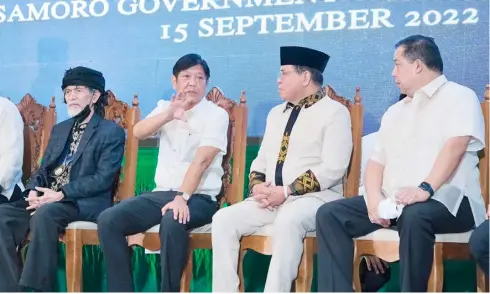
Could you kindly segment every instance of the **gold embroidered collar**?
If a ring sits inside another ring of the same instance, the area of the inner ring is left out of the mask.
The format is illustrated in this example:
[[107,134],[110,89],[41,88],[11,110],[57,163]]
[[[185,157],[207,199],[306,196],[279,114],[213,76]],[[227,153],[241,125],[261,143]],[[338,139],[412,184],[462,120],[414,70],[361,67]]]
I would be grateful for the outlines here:
[[321,100],[326,94],[324,87],[317,92],[304,98],[296,105],[290,102],[288,102],[283,112],[286,112],[288,109],[297,107],[301,108],[303,107],[308,108],[315,104],[317,102]]

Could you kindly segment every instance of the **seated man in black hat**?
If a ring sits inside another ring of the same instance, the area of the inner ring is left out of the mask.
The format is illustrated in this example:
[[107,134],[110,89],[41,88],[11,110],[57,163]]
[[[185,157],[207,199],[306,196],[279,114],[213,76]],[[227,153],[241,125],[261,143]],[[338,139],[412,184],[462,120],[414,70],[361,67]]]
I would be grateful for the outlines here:
[[213,292],[237,292],[239,283],[237,272],[237,263],[241,236],[255,234],[272,236],[272,259],[270,264],[264,292],[289,292],[292,281],[296,278],[303,250],[303,240],[307,233],[315,230],[315,216],[318,208],[324,203],[342,198],[342,180],[348,167],[352,148],[352,139],[350,115],[346,107],[328,97],[322,88],[323,80],[323,72],[329,59],[327,54],[312,49],[300,47],[282,47],[280,75],[278,81],[279,95],[285,102],[273,108],[268,114],[265,132],[259,152],[250,169],[249,197],[243,202],[219,210],[214,216],[212,226],[212,236],[213,252],[220,252],[213,255]]
[[[95,221],[100,213],[112,205],[112,191],[119,172],[124,151],[125,137],[124,130],[113,122],[104,119],[104,107],[106,103],[104,78],[100,72],[85,67],[78,67],[65,72],[62,88],[71,118],[54,126],[40,167],[31,177],[26,187],[25,194],[28,198],[0,205],[0,291],[15,292],[26,288],[41,291],[52,291],[58,261],[58,238],[68,224],[74,221]],[[16,250],[25,238],[30,229],[30,242],[23,271]]]

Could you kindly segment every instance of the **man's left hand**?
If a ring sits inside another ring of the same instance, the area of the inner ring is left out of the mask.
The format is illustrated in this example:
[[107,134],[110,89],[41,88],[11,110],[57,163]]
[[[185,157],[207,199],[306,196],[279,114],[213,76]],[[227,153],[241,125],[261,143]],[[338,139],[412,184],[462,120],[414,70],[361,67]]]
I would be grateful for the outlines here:
[[280,205],[285,201],[284,188],[283,186],[272,186],[274,187],[270,187],[270,195],[265,199],[263,199],[267,201],[261,201],[259,205],[259,206],[263,208],[268,207],[276,207]]
[[174,218],[174,219],[179,221],[179,223],[184,224],[185,224],[190,221],[190,214],[188,206],[186,201],[180,196],[176,196],[173,201],[172,201],[168,203],[162,208],[161,213],[162,211],[162,217],[167,211],[168,210],[173,210]]
[[408,187],[410,188],[405,188],[400,190],[397,194],[396,196],[396,200],[397,204],[409,205],[415,203],[420,202],[424,202],[428,200],[430,196],[429,192],[425,191],[420,188],[416,187]]
[[30,193],[29,197],[25,200],[29,202],[30,206],[27,207],[27,210],[36,209],[45,204],[50,203],[56,202],[61,200],[64,198],[64,194],[60,191],[56,192],[48,188],[38,187],[34,188],[39,192],[44,193],[43,196],[38,197],[36,196],[31,196],[31,194]]

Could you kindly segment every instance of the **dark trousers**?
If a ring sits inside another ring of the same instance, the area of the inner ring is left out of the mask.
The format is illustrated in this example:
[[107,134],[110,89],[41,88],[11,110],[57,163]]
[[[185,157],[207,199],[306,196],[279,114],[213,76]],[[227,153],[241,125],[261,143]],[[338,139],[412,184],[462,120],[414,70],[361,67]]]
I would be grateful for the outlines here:
[[[464,197],[456,217],[451,214],[444,205],[432,199],[422,203],[416,203],[405,207],[396,224],[400,240],[399,254],[401,275],[400,282],[402,292],[426,292],[433,262],[433,249],[435,241],[435,234],[467,232],[474,227],[474,220],[468,199]],[[380,229],[379,225],[371,223],[363,197],[354,197],[331,202],[321,206],[317,213],[316,225],[318,258],[318,292],[353,292],[353,259],[354,247],[353,238],[359,237]]]
[[477,263],[487,276],[489,276],[489,220],[487,220],[477,227],[472,234],[469,241],[471,252]]
[[[6,203],[0,205],[0,292],[10,292],[23,291],[21,286],[42,291],[52,291],[53,282],[55,277],[58,257],[58,238],[68,224],[75,219],[78,213],[78,209],[75,203],[67,201],[58,202],[47,204],[39,208],[32,217],[26,209],[28,204],[23,200]],[[30,227],[30,242],[23,270],[21,261],[17,253],[17,248],[26,238]]]
[[19,200],[22,199],[22,194],[23,194],[19,186],[17,185],[15,185],[14,190],[10,198],[10,199],[5,196],[1,194],[0,195],[0,204],[11,202],[14,202]]
[[384,273],[376,273],[374,269],[369,270],[365,258],[361,262],[359,271],[361,286],[361,292],[376,292],[380,289],[390,280],[391,276],[391,270],[390,265],[384,269]]
[[156,192],[146,193],[120,203],[102,212],[97,221],[100,244],[103,251],[106,264],[107,278],[107,291],[112,292],[130,292],[134,291],[130,258],[127,245],[126,236],[143,232],[160,223],[160,229],[159,233],[161,245],[160,257],[161,261],[161,272],[162,276],[161,287],[161,292],[180,292],[180,280],[186,263],[189,239],[189,230],[211,223],[214,214],[217,208],[216,202],[212,200],[210,196],[197,194],[192,196],[187,203],[190,215],[190,222],[183,224],[174,219],[173,211],[169,210],[162,217],[161,208],[173,200],[177,192],[170,191],[168,192]]

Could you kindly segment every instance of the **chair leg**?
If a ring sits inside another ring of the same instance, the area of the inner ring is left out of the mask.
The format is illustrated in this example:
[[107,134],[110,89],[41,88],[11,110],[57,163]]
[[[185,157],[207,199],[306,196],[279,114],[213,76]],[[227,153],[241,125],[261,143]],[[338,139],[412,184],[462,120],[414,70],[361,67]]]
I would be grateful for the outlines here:
[[82,230],[70,230],[72,229],[66,231],[64,239],[66,248],[66,270],[67,292],[82,292],[83,277],[82,276]]
[[433,265],[431,273],[429,280],[428,288],[428,292],[436,292],[440,293],[443,289],[443,273],[444,269],[443,258],[443,249],[441,243],[436,243],[434,247],[434,252]]
[[314,244],[314,238],[305,238],[303,242],[303,252],[301,260],[298,271],[297,277],[294,283],[295,285],[295,292],[305,293],[311,291],[312,280],[313,274],[313,266],[314,248],[313,250]]
[[244,289],[244,282],[243,267],[243,263],[244,257],[246,253],[246,250],[242,250],[240,249],[239,255],[238,266],[239,284],[239,292],[245,292]]
[[489,280],[488,278],[481,268],[477,265],[477,292],[489,293]]
[[185,266],[181,280],[180,287],[180,292],[190,292],[190,288],[192,279],[193,261],[193,249],[191,246],[189,249],[186,266]]
[[358,252],[356,241],[354,241],[354,247],[355,245],[354,252],[353,271],[353,283],[354,291],[357,292],[362,292],[360,277],[360,265],[363,257],[361,252]]

